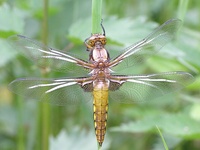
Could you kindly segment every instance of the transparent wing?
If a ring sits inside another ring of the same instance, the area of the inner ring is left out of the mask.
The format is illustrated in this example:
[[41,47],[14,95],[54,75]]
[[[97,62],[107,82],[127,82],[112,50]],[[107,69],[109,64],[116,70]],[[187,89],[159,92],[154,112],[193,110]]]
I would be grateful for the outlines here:
[[[84,89],[81,88],[81,84],[80,86],[77,81],[77,79],[66,79],[68,78],[62,79],[48,79],[28,78],[22,78],[24,79],[19,79],[15,80],[9,84],[9,90],[28,99],[41,100],[41,101],[56,105],[76,104],[78,103],[85,102],[91,100],[91,94],[88,92],[84,92]],[[78,80],[82,80],[80,79],[82,78],[78,79]]]
[[123,53],[118,56],[111,61],[110,63],[110,67],[112,67],[117,66],[112,70],[116,70],[119,66],[120,70],[122,68],[127,68],[133,65],[137,64],[141,62],[145,59],[149,57],[157,52],[166,44],[172,40],[175,35],[181,24],[181,20],[177,19],[172,19],[170,20],[169,20],[163,24],[142,40],[126,48]]
[[89,63],[85,61],[74,57],[70,55],[66,54],[62,52],[48,47],[40,43],[21,35],[16,35],[9,37],[8,40],[11,45],[26,57],[31,60],[36,64],[41,67],[50,67],[50,69],[53,69],[58,71],[67,72],[72,72],[76,73],[80,71],[82,66],[85,68],[90,68],[91,63],[90,65]]
[[166,73],[156,74],[145,75],[127,76],[112,76],[112,81],[114,81],[115,82],[110,85],[115,84],[115,86],[111,86],[110,88],[109,95],[110,93],[110,98],[114,101],[125,103],[132,103],[136,102],[149,101],[164,95],[166,94],[183,88],[194,81],[194,79],[192,75],[188,73],[184,72],[164,72]]

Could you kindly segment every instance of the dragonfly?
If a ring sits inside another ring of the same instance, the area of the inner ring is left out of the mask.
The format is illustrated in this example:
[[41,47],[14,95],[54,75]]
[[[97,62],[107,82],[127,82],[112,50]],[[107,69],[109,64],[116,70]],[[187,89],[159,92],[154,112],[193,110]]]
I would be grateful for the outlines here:
[[[106,132],[108,114],[108,100],[124,103],[131,103],[148,101],[183,88],[193,82],[193,76],[189,73],[180,71],[168,72],[164,72],[156,74],[137,74],[129,75],[120,73],[120,70],[114,71],[116,67],[121,66],[125,67],[131,71],[133,67],[159,51],[163,46],[171,41],[174,37],[181,24],[181,20],[177,19],[171,19],[164,23],[143,39],[136,43],[131,45],[123,50],[116,58],[110,58],[109,51],[105,48],[106,42],[105,30],[101,22],[102,32],[104,33],[93,34],[84,41],[86,49],[89,53],[88,60],[81,59],[62,51],[51,48],[29,38],[21,35],[16,35],[9,37],[9,41],[19,52],[39,66],[44,67],[49,66],[52,70],[66,72],[74,71],[74,77],[50,78],[22,78],[12,81],[9,85],[9,89],[16,94],[29,98],[57,105],[65,105],[81,103],[85,103],[93,99],[93,115],[96,138],[99,146],[102,146]],[[76,77],[76,71],[82,68],[88,72],[84,76]]]

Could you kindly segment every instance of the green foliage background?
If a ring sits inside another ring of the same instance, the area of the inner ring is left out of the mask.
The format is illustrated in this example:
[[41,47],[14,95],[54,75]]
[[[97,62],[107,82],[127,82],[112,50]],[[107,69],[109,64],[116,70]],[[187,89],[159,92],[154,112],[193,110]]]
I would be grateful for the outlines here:
[[[138,67],[133,68],[132,73],[154,73],[166,71],[187,71],[193,74],[196,80],[193,84],[178,92],[144,103],[136,103],[133,105],[114,103],[110,102],[107,134],[102,149],[117,150],[160,150],[164,149],[163,143],[156,126],[157,125],[161,131],[165,139],[169,149],[178,150],[200,150],[200,94],[199,90],[200,84],[200,1],[196,0],[153,0],[149,1],[145,0],[126,0],[122,1],[110,0],[103,0],[103,13],[104,25],[108,39],[107,49],[114,49],[117,51],[143,38],[157,26],[171,18],[179,18],[183,20],[183,25],[175,41],[169,44],[162,49],[160,53]],[[64,107],[52,106],[47,106],[35,101],[29,101],[12,93],[7,90],[7,86],[12,80],[22,77],[41,77],[41,73],[39,68],[18,54],[16,50],[9,46],[6,41],[7,37],[16,34],[21,34],[34,39],[41,41],[44,28],[42,27],[43,13],[43,1],[37,0],[1,0],[0,3],[0,109],[0,150],[43,150],[48,149],[53,150],[57,149],[62,150],[91,150],[97,149],[96,139],[94,131],[92,114],[92,103],[87,103],[84,105],[72,105]],[[49,7],[48,30],[48,45],[56,48],[65,50],[87,59],[88,55],[85,49],[83,42],[91,33],[91,1],[85,0],[49,0]],[[71,76],[68,72],[64,74],[51,72],[46,76],[51,77],[56,77]],[[47,108],[45,114],[43,107]],[[111,57],[117,54],[111,53]],[[47,143],[43,142],[46,140],[50,141]]]

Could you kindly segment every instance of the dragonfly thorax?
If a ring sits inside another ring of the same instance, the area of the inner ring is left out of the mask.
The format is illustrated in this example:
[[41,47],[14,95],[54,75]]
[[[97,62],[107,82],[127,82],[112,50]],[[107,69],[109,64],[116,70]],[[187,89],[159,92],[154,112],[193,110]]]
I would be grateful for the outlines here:
[[97,63],[98,63],[99,66],[102,66],[101,63],[108,62],[109,58],[109,56],[107,50],[103,48],[99,49],[99,47],[94,49],[91,51],[90,60],[90,62]]

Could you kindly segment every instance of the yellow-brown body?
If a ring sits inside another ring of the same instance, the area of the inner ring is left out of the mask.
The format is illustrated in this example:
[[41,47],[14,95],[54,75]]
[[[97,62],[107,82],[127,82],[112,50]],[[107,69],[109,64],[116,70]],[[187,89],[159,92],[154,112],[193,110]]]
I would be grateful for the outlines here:
[[95,132],[97,140],[100,146],[101,146],[104,140],[104,138],[106,131],[107,118],[108,106],[108,86],[106,84],[102,84],[100,81],[99,86],[94,87],[93,93],[93,97],[94,101],[93,102],[94,114],[94,118]]

